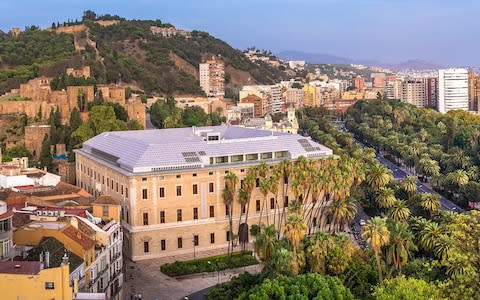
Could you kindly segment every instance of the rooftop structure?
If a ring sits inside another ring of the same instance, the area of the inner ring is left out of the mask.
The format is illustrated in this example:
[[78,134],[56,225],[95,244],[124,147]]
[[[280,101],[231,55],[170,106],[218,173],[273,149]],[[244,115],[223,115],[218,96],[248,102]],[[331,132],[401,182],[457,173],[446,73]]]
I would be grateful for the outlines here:
[[256,164],[263,160],[282,160],[286,158],[295,159],[300,156],[311,157],[319,157],[333,154],[331,150],[321,145],[300,136],[268,131],[228,126],[211,126],[213,127],[184,128],[136,131],[110,132],[101,134],[85,142],[82,149],[76,151],[106,165],[117,168],[120,172],[129,175],[136,173],[149,173],[173,170],[201,168],[229,164]]

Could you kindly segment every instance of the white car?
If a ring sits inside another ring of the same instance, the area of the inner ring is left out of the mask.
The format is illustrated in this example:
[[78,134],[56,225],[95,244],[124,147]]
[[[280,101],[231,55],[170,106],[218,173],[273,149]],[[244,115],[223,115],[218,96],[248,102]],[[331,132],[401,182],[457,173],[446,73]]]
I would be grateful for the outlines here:
[[366,225],[366,221],[364,219],[360,219],[359,224],[361,225],[359,226],[363,226]]

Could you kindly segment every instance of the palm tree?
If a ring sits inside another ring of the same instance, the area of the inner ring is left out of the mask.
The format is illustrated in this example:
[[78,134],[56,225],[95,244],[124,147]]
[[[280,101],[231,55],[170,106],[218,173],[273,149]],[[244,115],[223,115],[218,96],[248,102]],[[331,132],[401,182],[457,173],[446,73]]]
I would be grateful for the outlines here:
[[325,274],[325,267],[326,259],[328,252],[331,247],[332,242],[331,235],[327,234],[323,232],[317,232],[309,241],[310,243],[307,248],[307,253],[314,259],[314,263],[310,263],[312,272],[317,272],[323,275]]
[[420,206],[425,210],[429,212],[431,218],[433,212],[437,211],[440,207],[440,198],[438,195],[429,193],[422,193],[421,195],[420,202]]
[[224,201],[228,208],[229,214],[229,230],[230,238],[229,243],[228,252],[230,255],[230,249],[233,253],[233,208],[235,201],[236,189],[238,182],[238,178],[235,173],[231,172],[227,172],[229,173],[225,177],[225,187],[222,194]]
[[299,273],[300,265],[298,258],[298,249],[301,241],[305,237],[306,233],[307,226],[304,220],[299,214],[294,212],[289,214],[287,221],[285,225],[285,236],[292,246],[293,254],[292,274],[296,275]]
[[384,209],[388,209],[392,207],[395,203],[396,199],[394,190],[390,188],[383,187],[378,190],[376,197],[376,201],[379,208]]
[[402,188],[407,194],[409,199],[417,190],[417,184],[416,186],[417,179],[413,176],[407,176],[403,182],[402,184]]
[[260,230],[256,237],[255,242],[255,248],[259,257],[262,261],[266,262],[270,260],[275,247],[276,242],[278,241],[276,237],[277,235],[275,229],[273,225],[266,226],[265,224],[260,224]]
[[381,283],[383,280],[380,257],[381,248],[389,243],[390,235],[386,222],[386,218],[382,218],[377,216],[369,220],[369,222],[365,225],[364,230],[361,237],[365,238],[372,248],[374,252],[379,276],[379,282]]
[[357,211],[355,200],[353,197],[348,197],[343,200],[334,200],[329,208],[329,213],[331,222],[330,231],[335,232],[340,228],[344,227],[350,223],[356,215]]
[[417,250],[417,248],[414,243],[414,236],[405,223],[399,222],[394,222],[388,227],[390,232],[390,240],[389,244],[387,248],[387,263],[392,264],[399,273],[400,275],[402,272],[402,266],[406,264],[410,256],[411,256],[411,252]]
[[435,222],[427,221],[424,225],[419,234],[419,240],[421,247],[427,251],[433,251],[438,242],[442,237],[445,232],[444,227]]
[[265,206],[266,215],[267,219],[267,223],[265,224],[269,225],[269,221],[268,216],[269,215],[267,207],[267,198],[270,191],[270,182],[269,178],[261,178],[260,181],[260,191],[264,197],[260,212],[259,224],[261,223],[264,208]]
[[405,202],[401,200],[397,200],[392,207],[389,212],[389,217],[394,221],[405,221],[409,218],[411,213],[409,208],[405,205]]
[[366,178],[366,182],[372,191],[375,191],[379,189],[384,187],[393,180],[393,176],[391,170],[387,168],[379,163],[374,163],[370,168],[367,173]]
[[281,176],[279,176],[283,181],[281,182],[282,190],[282,200],[281,202],[282,206],[282,210],[281,219],[279,216],[278,221],[278,227],[277,225],[278,234],[280,234],[281,225],[284,220],[286,206],[285,204],[285,200],[289,189],[290,177],[292,172],[293,166],[290,160],[286,159],[279,164],[279,168],[281,171]]

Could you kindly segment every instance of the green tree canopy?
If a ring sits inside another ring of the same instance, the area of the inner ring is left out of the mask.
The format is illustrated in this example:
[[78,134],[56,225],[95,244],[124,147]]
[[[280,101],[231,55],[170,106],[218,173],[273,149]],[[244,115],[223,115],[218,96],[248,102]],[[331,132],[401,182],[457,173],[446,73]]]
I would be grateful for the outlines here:
[[426,281],[420,279],[410,278],[404,276],[400,276],[392,279],[385,280],[382,285],[376,287],[373,294],[375,300],[395,300],[399,299],[406,300],[416,300],[420,299],[425,300],[435,300],[442,299],[438,288],[435,284],[426,282]]

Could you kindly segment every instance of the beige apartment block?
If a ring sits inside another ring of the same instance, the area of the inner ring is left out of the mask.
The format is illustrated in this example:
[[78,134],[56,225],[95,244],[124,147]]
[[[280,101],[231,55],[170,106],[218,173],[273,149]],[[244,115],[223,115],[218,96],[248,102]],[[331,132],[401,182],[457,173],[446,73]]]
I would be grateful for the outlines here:
[[[272,166],[286,159],[294,161],[302,156],[311,159],[320,159],[333,155],[331,150],[304,137],[297,135],[223,125],[210,127],[116,132],[103,133],[85,142],[82,148],[76,151],[77,185],[96,195],[103,194],[118,200],[121,205],[121,221],[124,228],[124,245],[126,255],[135,260],[170,256],[224,247],[228,244],[228,212],[222,197],[226,173],[231,172],[237,174],[240,186],[249,168],[263,161]],[[265,200],[258,187],[253,191],[249,207],[249,225],[267,222],[267,215],[271,224],[276,211],[293,199],[293,192],[288,192],[283,196],[280,187],[277,201],[271,192]],[[233,207],[233,233],[238,233],[239,217],[245,213],[236,200]]]

